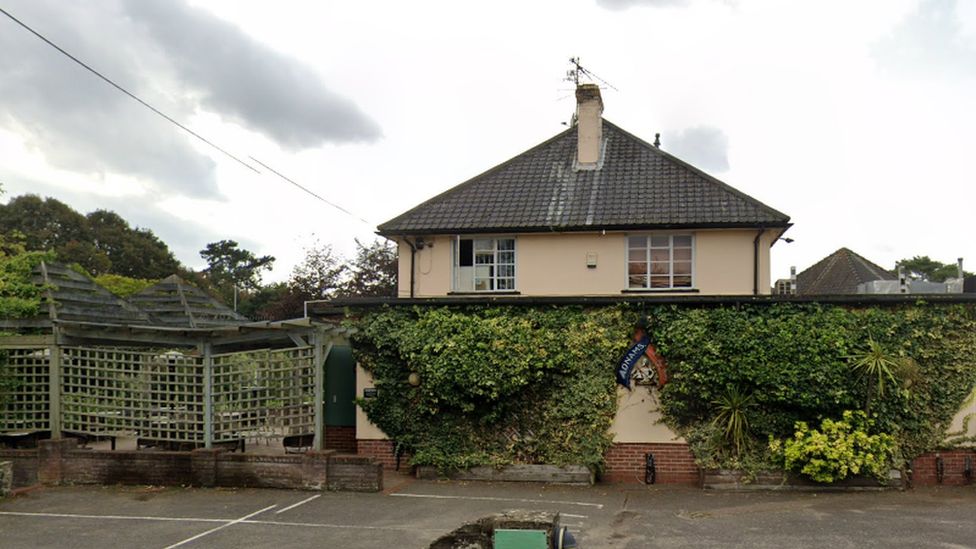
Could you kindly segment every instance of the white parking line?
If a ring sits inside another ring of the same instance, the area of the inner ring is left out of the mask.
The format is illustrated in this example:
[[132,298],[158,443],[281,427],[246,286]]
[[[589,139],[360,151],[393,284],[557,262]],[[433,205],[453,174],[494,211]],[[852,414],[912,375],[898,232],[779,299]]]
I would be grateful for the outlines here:
[[561,518],[562,517],[567,517],[585,519],[589,517],[586,515],[582,515],[566,513],[560,513]]
[[394,531],[436,532],[442,532],[444,529],[426,528],[421,528],[405,526],[377,526],[355,525],[348,525],[329,523],[314,523],[292,522],[276,521],[254,520],[242,521],[242,524],[270,525],[277,526],[340,529],[367,530]]
[[73,518],[86,519],[109,520],[130,520],[153,521],[163,521],[186,522],[224,523],[232,521],[233,519],[200,518],[180,517],[163,517],[141,516],[115,515],[96,515],[57,513],[19,512],[0,512],[0,515],[11,516],[41,517],[50,518]]
[[280,514],[295,508],[299,506],[321,497],[321,494],[318,494],[305,499],[298,502],[275,512],[275,514]]
[[601,509],[605,506],[597,503],[550,500],[540,500],[532,499],[474,496],[438,495],[424,494],[398,493],[388,494],[394,497],[408,497],[417,498],[440,499],[470,500],[475,501],[501,501],[525,503],[534,503],[583,506]]
[[175,544],[169,545],[164,549],[173,549],[181,546],[228,527],[245,521],[250,518],[277,507],[276,504],[267,507],[258,511],[254,512],[211,529],[186,539]]
[[[175,517],[112,515],[98,515],[59,513],[20,512],[0,512],[0,516],[10,516],[83,519],[103,521],[110,520],[122,520],[193,523],[224,523],[220,528],[235,524],[244,524],[278,526],[360,530],[399,531],[439,532],[443,529],[421,528],[409,526],[378,526],[326,523],[311,523],[259,520],[244,519]],[[272,506],[248,516],[255,516],[276,506]],[[196,536],[198,537],[217,530],[215,529]],[[186,543],[191,540],[185,540],[179,543]]]

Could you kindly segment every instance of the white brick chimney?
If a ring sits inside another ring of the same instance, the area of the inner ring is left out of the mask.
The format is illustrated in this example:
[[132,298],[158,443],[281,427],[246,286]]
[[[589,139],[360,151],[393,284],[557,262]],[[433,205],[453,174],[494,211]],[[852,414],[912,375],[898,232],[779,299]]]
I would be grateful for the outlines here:
[[602,121],[603,103],[599,87],[595,84],[594,83],[579,84],[576,90],[577,106],[576,116],[578,137],[577,154],[577,169],[597,169],[601,162],[601,152],[603,139],[602,132]]

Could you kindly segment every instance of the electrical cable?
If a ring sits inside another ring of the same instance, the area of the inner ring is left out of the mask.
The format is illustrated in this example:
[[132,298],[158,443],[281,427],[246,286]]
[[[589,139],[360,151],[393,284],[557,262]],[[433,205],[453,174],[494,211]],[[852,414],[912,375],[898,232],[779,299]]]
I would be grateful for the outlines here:
[[[26,30],[102,80],[166,120],[230,158],[256,173],[263,174],[259,170],[211,141],[177,121],[79,59],[32,28],[1,7],[0,12]],[[372,227],[373,224],[335,203],[328,200],[260,161],[252,156],[248,156],[250,159],[267,169],[275,175],[317,199],[342,212]]]
[[310,195],[357,220],[362,222],[371,227],[374,225],[370,222],[339,205],[326,199],[276,170],[252,156],[249,156],[250,159],[280,178],[293,185]]
[[107,83],[168,121],[210,146],[256,173],[262,173],[255,168],[209,140],[174,119],[129,91],[65,50],[20,20],[0,6],[0,12],[19,25],[67,57]]

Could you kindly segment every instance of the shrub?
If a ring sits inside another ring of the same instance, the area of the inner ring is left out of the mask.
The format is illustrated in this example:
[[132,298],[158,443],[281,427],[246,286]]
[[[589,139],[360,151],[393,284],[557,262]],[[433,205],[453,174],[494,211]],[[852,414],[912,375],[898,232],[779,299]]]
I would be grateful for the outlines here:
[[819,430],[812,429],[804,422],[797,422],[795,436],[782,442],[774,439],[770,441],[770,448],[774,455],[781,455],[785,469],[798,472],[817,482],[827,483],[839,481],[851,475],[868,474],[882,481],[886,479],[894,458],[895,442],[891,435],[882,433],[872,434],[868,433],[875,424],[861,411],[844,411],[842,420],[823,419]]

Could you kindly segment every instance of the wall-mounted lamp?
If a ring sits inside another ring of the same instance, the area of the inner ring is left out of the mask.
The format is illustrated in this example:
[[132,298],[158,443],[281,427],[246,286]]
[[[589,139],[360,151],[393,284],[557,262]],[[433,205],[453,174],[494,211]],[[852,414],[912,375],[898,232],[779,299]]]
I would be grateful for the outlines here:
[[420,375],[415,372],[411,372],[408,376],[408,382],[411,386],[415,387],[419,386],[420,382]]

